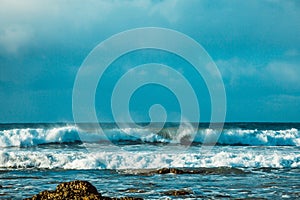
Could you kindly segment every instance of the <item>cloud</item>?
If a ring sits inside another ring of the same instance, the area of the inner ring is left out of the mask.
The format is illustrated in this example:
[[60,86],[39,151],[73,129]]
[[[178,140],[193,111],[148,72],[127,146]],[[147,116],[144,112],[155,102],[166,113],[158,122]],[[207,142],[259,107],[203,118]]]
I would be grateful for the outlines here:
[[[171,23],[174,24],[178,21],[180,12],[180,6],[178,2],[178,0],[165,0],[163,1],[159,1],[155,4],[153,4],[151,9],[150,10],[150,15],[153,16],[157,15],[158,14],[162,16],[166,19]],[[166,9],[167,8],[169,9]]]
[[82,48],[82,44],[92,40],[94,46],[89,47],[89,50],[101,41],[114,34],[129,29],[144,26],[152,26],[158,22],[164,23],[175,19],[175,13],[168,13],[173,9],[165,9],[168,7],[176,7],[176,1],[153,1],[149,0],[143,1],[102,1],[92,0],[85,4],[82,0],[67,1],[47,0],[43,1],[35,0],[29,0],[25,2],[14,0],[0,0],[0,43],[1,53],[8,53],[15,54],[19,51],[20,47],[27,47],[27,51],[34,47],[37,48],[48,48],[55,45],[60,45],[60,48],[71,45],[76,48]]
[[[153,26],[169,28],[183,32],[201,44],[216,62],[222,74],[228,93],[236,93],[236,96],[229,96],[228,102],[236,102],[244,98],[249,98],[249,108],[254,108],[261,103],[252,100],[265,97],[276,98],[282,95],[297,96],[300,90],[299,73],[300,22],[299,18],[300,8],[299,1],[237,1],[233,3],[223,0],[213,2],[206,0],[201,1],[195,0],[188,1],[156,0],[135,1],[123,0],[105,1],[91,0],[87,3],[81,0],[46,0],[42,1],[36,0],[19,1],[15,0],[0,0],[0,85],[4,94],[14,94],[15,103],[0,106],[0,110],[4,110],[4,107],[10,107],[4,115],[13,121],[17,114],[31,118],[23,113],[30,113],[30,108],[35,109],[36,105],[45,105],[50,102],[41,96],[54,95],[57,88],[66,88],[69,92],[77,70],[84,59],[95,46],[112,35],[122,31],[138,27]],[[22,96],[17,91],[30,94],[37,99],[34,105],[22,106]],[[285,101],[292,105],[298,98],[280,98],[285,106]],[[53,118],[53,120],[71,114],[59,112]],[[129,59],[127,64],[122,62],[123,70],[130,66],[131,60]],[[61,100],[66,100],[70,97],[61,92]],[[194,81],[199,82],[199,77],[188,77]],[[239,118],[240,114],[238,109],[237,115],[232,117]],[[48,108],[43,108],[46,114]],[[249,113],[245,112],[245,119]],[[6,96],[2,95],[0,101]],[[40,117],[37,113],[36,120]],[[43,90],[42,94],[37,92]],[[75,66],[71,68],[67,66]],[[251,93],[252,97],[247,93]]]
[[220,71],[223,79],[232,87],[239,87],[241,83],[242,82],[243,82],[250,77],[255,77],[259,74],[258,70],[260,70],[258,68],[251,64],[250,64],[244,60],[235,57],[228,60],[218,60],[217,59],[216,64]]
[[17,54],[19,51],[21,47],[25,47],[31,40],[33,37],[32,31],[25,27],[19,26],[9,26],[0,32],[0,50],[1,50],[10,54]]
[[[225,1],[218,1],[213,4],[209,1],[188,1],[190,2],[169,0],[161,1],[157,0],[133,1],[102,1],[92,0],[87,3],[79,0],[69,1],[44,0],[46,1],[30,0],[25,2],[14,0],[1,0],[0,15],[0,33],[8,29],[12,25],[21,27],[26,24],[34,34],[34,37],[38,40],[37,45],[42,41],[48,44],[69,43],[75,44],[86,42],[85,40],[93,40],[94,45],[112,34],[128,29],[133,28],[147,26],[159,26],[173,28],[183,32],[189,35],[209,48],[219,48],[219,51],[214,49],[211,53],[218,57],[222,54],[234,53],[238,56],[246,52],[259,54],[263,54],[265,50],[264,45],[282,46],[281,48],[293,47],[300,44],[300,23],[298,19],[300,7],[297,2],[291,1],[258,1],[244,2],[236,1],[233,5]],[[245,51],[240,50],[245,47]],[[267,51],[272,51],[272,47]],[[258,14],[257,10],[261,10]]]
[[279,61],[275,61],[270,63],[262,70],[262,77],[264,77],[269,83],[274,84],[279,87],[285,88],[288,92],[288,90],[293,90],[295,91],[300,89],[300,63],[291,63]]
[[220,60],[216,62],[221,72],[223,78],[227,87],[234,88],[249,88],[252,84],[258,85],[263,89],[271,89],[278,90],[278,92],[295,92],[300,91],[300,63],[296,62],[292,63],[285,60],[276,60],[268,63],[264,65],[260,65],[250,64],[244,60],[236,58],[233,58],[228,60]]
[[285,52],[284,56],[289,57],[296,57],[300,56],[300,52],[296,49],[290,49]]

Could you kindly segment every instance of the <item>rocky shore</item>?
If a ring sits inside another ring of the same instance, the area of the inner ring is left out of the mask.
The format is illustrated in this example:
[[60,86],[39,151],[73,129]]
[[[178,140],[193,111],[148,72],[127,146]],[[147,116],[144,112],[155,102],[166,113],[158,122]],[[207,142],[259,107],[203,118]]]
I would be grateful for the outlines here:
[[[44,200],[48,199],[55,200],[67,200],[71,199],[78,200],[140,200],[143,198],[133,197],[112,197],[102,196],[92,184],[86,181],[75,180],[77,181],[66,182],[62,183],[57,186],[55,190],[51,191],[43,191],[35,195],[30,198],[26,198],[25,200]],[[241,174],[246,173],[242,170],[233,168],[223,167],[217,168],[207,168],[187,169],[169,168],[165,168],[149,170],[140,170],[134,172],[141,175],[168,174],[228,174]],[[165,191],[161,192],[162,195],[173,196],[188,196],[194,193],[190,190],[185,188],[178,190],[173,190]],[[130,188],[127,192],[139,193],[143,193],[143,190],[139,190],[134,188]]]
[[130,197],[123,197],[119,198],[102,196],[92,184],[86,181],[74,180],[76,181],[67,182],[59,184],[54,191],[43,191],[33,196],[34,197],[23,199],[26,200],[50,200],[48,199],[55,200],[71,200],[69,199],[78,200],[142,200],[142,198]]

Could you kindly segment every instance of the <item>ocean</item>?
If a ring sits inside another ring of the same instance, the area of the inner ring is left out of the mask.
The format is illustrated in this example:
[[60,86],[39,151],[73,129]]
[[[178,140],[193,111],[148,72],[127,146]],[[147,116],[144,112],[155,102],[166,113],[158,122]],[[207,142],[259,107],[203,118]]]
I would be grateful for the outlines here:
[[[134,127],[130,125],[119,127],[115,124],[101,124],[103,133],[96,132],[95,124],[79,124],[54,123],[50,124],[0,124],[0,199],[22,199],[33,195],[43,190],[54,190],[57,184],[67,181],[78,180],[85,180],[91,182],[102,195],[117,197],[126,196],[141,197],[145,199],[223,199],[246,198],[280,199],[284,198],[291,199],[300,198],[300,123],[225,123],[223,129],[209,127],[209,123],[199,123],[187,124],[181,127],[176,123],[166,123],[162,129],[158,126],[148,126],[144,123]],[[184,171],[180,174],[169,173],[163,174],[155,173],[155,170],[162,168],[176,168]],[[174,190],[186,191],[185,195],[178,196],[171,195]]]

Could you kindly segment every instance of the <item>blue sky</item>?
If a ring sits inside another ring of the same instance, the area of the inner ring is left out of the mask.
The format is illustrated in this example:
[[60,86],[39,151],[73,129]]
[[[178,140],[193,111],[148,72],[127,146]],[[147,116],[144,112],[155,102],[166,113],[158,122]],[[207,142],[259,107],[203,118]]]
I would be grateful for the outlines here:
[[[204,47],[217,65],[222,75],[227,97],[227,121],[300,121],[300,2],[289,0],[281,1],[277,0],[253,1],[178,1],[174,0],[164,1],[155,0],[135,1],[56,1],[50,0],[46,1],[30,0],[26,1],[10,0],[0,0],[0,122],[44,122],[73,121],[72,110],[72,90],[77,71],[85,58],[95,46],[112,35],[129,29],[149,26],[169,28],[179,31],[191,37]],[[147,120],[147,108],[154,103],[162,103],[170,115],[169,120],[177,120],[178,103],[175,97],[165,88],[154,86],[145,86],[144,93],[137,91],[131,106],[133,117],[139,120]],[[189,76],[188,66],[175,56],[159,52],[152,52],[142,51],[117,60],[115,65],[124,65],[129,62],[131,66],[149,61],[154,57],[160,58],[162,63],[170,65],[180,65]],[[112,117],[107,104],[100,104],[108,99],[115,78],[109,78],[113,73],[114,66],[111,66],[103,85],[98,90],[105,91],[103,96],[96,95],[97,112],[108,122]],[[199,79],[198,96],[201,96],[201,120],[206,121],[210,120],[209,97],[205,88],[201,82],[201,77],[191,76],[190,81],[197,85]]]

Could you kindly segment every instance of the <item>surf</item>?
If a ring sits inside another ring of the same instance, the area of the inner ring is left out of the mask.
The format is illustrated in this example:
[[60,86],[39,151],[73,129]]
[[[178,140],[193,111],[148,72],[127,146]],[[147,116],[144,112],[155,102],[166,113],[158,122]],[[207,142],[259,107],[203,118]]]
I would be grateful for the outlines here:
[[119,128],[114,125],[110,125],[103,128],[103,132],[100,133],[91,129],[83,129],[75,124],[66,124],[62,125],[56,125],[38,126],[11,128],[7,126],[2,126],[0,132],[0,147],[4,148],[11,147],[20,147],[24,148],[33,146],[53,144],[84,143],[112,143],[116,145],[121,144],[184,144],[193,145],[202,144],[210,140],[208,139],[218,137],[217,144],[215,145],[246,146],[300,146],[300,135],[298,129],[293,127],[285,128],[285,126],[273,127],[252,127],[241,128],[237,125],[225,126],[224,130],[212,129],[205,127],[186,126],[180,129],[177,125],[171,125],[169,124],[159,131],[156,127],[138,128]]

